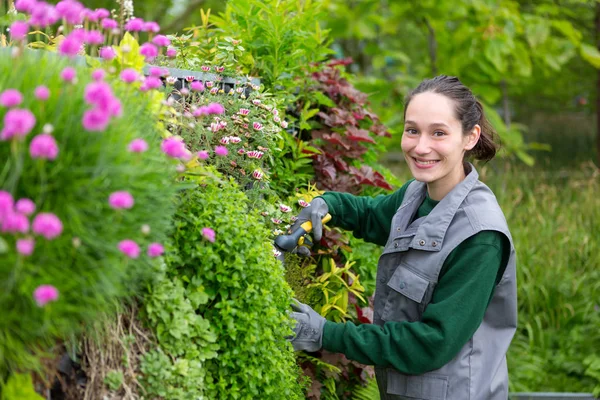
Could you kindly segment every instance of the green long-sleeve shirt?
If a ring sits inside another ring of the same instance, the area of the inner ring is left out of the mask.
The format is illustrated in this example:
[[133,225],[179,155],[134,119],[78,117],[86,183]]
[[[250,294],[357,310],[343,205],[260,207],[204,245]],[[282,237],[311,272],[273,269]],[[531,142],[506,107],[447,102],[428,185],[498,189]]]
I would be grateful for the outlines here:
[[[382,326],[364,324],[357,326],[351,322],[339,323],[327,321],[323,335],[323,349],[345,354],[347,358],[369,365],[392,367],[405,374],[419,374],[440,368],[452,359],[472,336],[480,325],[496,285],[501,279],[510,254],[510,245],[507,238],[497,231],[482,231],[462,243],[448,255],[440,272],[439,280],[431,301],[424,312],[420,322],[387,322]],[[352,231],[356,237],[384,246],[389,236],[392,217],[400,206],[409,182],[392,194],[378,196],[373,198],[356,196],[344,193],[326,192],[322,197],[328,205],[332,217],[331,225]],[[427,196],[420,207],[415,218],[428,215],[438,203]]]

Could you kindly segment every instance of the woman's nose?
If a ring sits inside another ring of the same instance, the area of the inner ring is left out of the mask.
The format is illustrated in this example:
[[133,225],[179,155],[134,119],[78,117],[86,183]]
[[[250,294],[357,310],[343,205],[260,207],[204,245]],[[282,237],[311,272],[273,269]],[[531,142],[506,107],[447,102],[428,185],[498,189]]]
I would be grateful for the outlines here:
[[430,144],[427,135],[421,135],[423,134],[419,135],[417,139],[417,143],[414,150],[417,154],[427,154],[430,150]]

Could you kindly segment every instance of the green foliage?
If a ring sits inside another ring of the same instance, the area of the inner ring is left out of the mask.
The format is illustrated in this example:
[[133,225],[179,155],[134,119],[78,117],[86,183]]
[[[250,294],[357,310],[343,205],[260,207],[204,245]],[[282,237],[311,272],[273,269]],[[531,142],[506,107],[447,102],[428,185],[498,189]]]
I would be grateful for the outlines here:
[[381,251],[381,247],[372,243],[365,242],[364,240],[356,238],[352,236],[349,241],[348,246],[348,250],[342,250],[342,253],[346,260],[353,263],[352,269],[362,278],[360,280],[365,289],[364,296],[366,297],[370,297],[374,294],[376,281],[376,275],[378,262]]
[[0,385],[0,395],[2,400],[41,400],[44,398],[37,394],[34,389],[31,375],[27,374],[12,374],[4,385]]
[[[102,311],[112,309],[115,300],[134,295],[152,271],[153,260],[146,255],[146,246],[152,242],[163,242],[174,210],[173,198],[176,188],[174,183],[175,167],[159,149],[160,134],[145,99],[119,85],[113,88],[114,95],[122,101],[124,117],[113,120],[104,132],[86,132],[82,126],[82,115],[89,107],[83,99],[85,85],[91,81],[88,70],[77,69],[79,85],[65,84],[59,77],[61,70],[70,62],[45,53],[26,51],[20,58],[0,57],[0,92],[10,87],[23,92],[24,100],[20,107],[30,109],[36,117],[36,124],[32,132],[22,141],[16,140],[0,142],[0,188],[11,193],[15,199],[28,198],[36,203],[36,212],[52,212],[63,222],[62,235],[50,241],[36,236],[34,253],[28,257],[20,256],[15,249],[15,240],[24,236],[1,234],[8,250],[0,256],[0,309],[7,310],[0,322],[0,376],[17,369],[22,371],[39,366],[37,356],[57,339],[79,332]],[[51,124],[59,149],[57,160],[32,159],[29,154],[29,145],[33,137],[41,132],[45,124]],[[41,284],[51,284],[59,290],[59,299],[43,308],[37,307],[32,298],[33,290]],[[136,203],[130,210],[113,210],[108,203],[109,194],[121,190],[129,191]],[[129,259],[118,250],[117,245],[123,239],[135,240],[140,246],[143,254],[137,259]],[[139,154],[129,152],[126,147],[135,138],[143,138],[151,145],[147,152]],[[34,88],[44,83],[52,94],[46,102],[40,102],[33,97]],[[149,234],[144,234],[141,229],[144,224],[151,228]],[[1,120],[7,111],[4,107],[0,112]]]
[[[269,233],[261,224],[257,215],[249,209],[247,198],[231,180],[207,180],[201,185],[182,193],[176,217],[171,249],[166,256],[168,277],[180,277],[188,296],[200,290],[208,295],[194,304],[197,313],[209,322],[219,348],[216,358],[205,360],[206,377],[205,394],[208,398],[261,399],[300,398],[300,390],[293,352],[285,337],[292,333],[288,312],[292,293],[284,280],[282,266],[273,256]],[[216,232],[215,243],[210,242],[202,233],[202,228],[212,228]]]
[[352,399],[355,400],[376,400],[380,399],[380,395],[376,380],[374,379],[370,379],[365,387],[359,387],[353,392]]
[[251,75],[260,76],[265,85],[270,88],[279,86],[284,90],[294,86],[293,78],[299,75],[302,67],[322,60],[331,52],[328,47],[327,31],[322,31],[317,21],[325,15],[320,1],[274,0],[232,0],[227,2],[225,11],[213,20],[216,26],[228,36],[241,39],[251,55],[254,65],[248,65]]
[[109,388],[111,390],[115,391],[119,389],[123,383],[124,379],[123,372],[119,370],[112,370],[107,373],[105,377],[104,382]]

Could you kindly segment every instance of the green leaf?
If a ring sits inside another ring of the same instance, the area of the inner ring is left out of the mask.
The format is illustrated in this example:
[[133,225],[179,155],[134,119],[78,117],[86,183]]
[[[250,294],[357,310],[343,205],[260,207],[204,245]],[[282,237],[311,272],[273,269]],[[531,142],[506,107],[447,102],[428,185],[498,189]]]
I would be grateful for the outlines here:
[[580,51],[582,58],[588,62],[596,68],[600,69],[600,51],[595,47],[591,45],[583,43],[581,46]]
[[333,108],[333,107],[337,106],[336,105],[331,99],[321,92],[317,91],[318,92],[314,92],[314,96],[316,99],[318,104],[321,105]]
[[545,42],[548,37],[550,33],[550,28],[549,24],[545,21],[541,19],[535,18],[530,18],[526,26],[526,37],[528,42],[532,48],[534,48]]
[[575,45],[579,45],[581,42],[582,36],[581,32],[574,28],[572,24],[568,21],[564,20],[552,20],[551,25],[560,32]]
[[8,253],[9,247],[5,240],[1,237],[0,238],[0,254]]
[[3,388],[2,396],[2,400],[44,400],[44,398],[35,392],[32,381],[31,375],[27,374],[12,374],[9,378],[6,384]]
[[514,69],[517,74],[524,77],[527,77],[531,76],[532,70],[532,65],[528,50],[524,44],[520,42],[517,42],[513,53],[514,57]]
[[484,52],[484,54],[486,57],[494,66],[500,73],[506,72],[507,64],[503,48],[504,44],[501,40],[494,39],[487,42]]

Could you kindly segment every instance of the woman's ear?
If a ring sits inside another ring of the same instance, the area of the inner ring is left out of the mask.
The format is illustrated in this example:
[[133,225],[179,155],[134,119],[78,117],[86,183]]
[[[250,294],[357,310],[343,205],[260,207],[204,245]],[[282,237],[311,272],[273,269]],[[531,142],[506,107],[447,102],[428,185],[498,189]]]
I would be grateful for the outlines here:
[[465,150],[469,150],[473,149],[479,140],[481,133],[481,129],[480,125],[476,124],[471,131],[466,137],[467,141],[466,140]]

